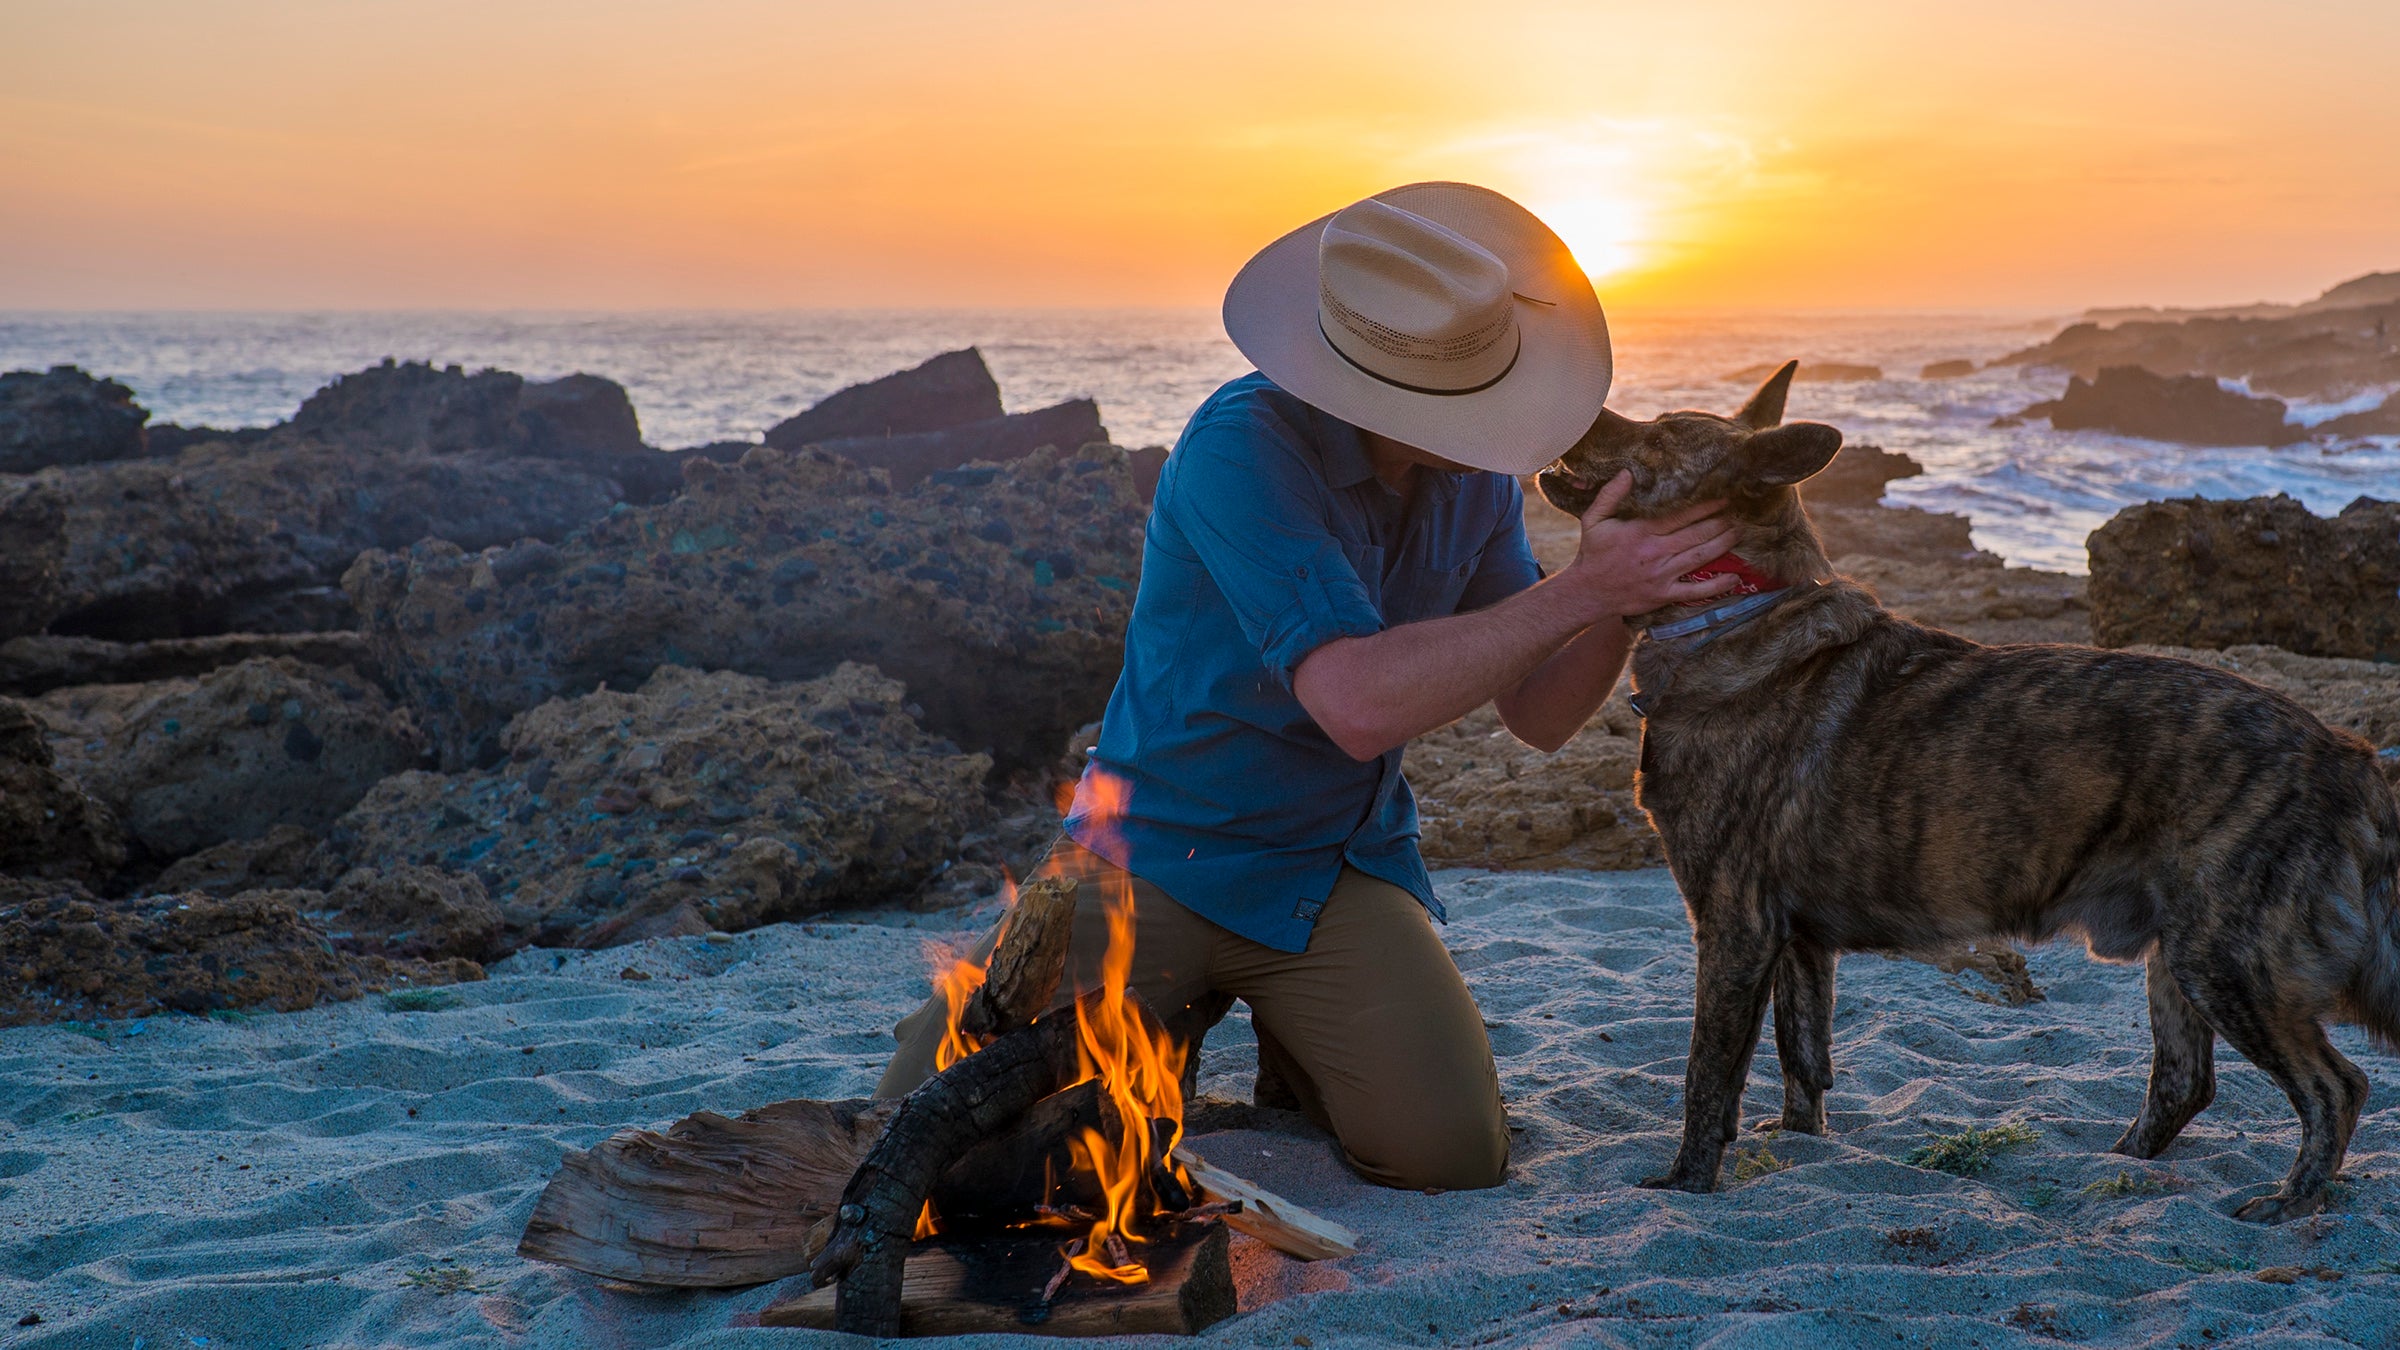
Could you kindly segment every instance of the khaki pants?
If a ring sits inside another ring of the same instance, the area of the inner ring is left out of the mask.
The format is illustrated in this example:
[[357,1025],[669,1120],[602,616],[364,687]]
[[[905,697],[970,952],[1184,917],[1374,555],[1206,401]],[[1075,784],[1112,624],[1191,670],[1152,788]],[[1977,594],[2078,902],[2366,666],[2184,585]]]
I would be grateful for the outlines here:
[[[1213,1024],[1238,997],[1251,1006],[1263,1072],[1280,1074],[1308,1114],[1338,1139],[1352,1167],[1369,1180],[1392,1187],[1469,1189],[1500,1184],[1510,1148],[1494,1062],[1478,1009],[1421,904],[1401,888],[1346,867],[1326,903],[1305,954],[1285,953],[1237,936],[1180,906],[1153,886],[1134,877],[1136,944],[1130,984],[1161,1015],[1192,1004]],[[1122,870],[1062,838],[1056,858],[1081,881],[1066,985],[1096,988],[1107,939],[1105,897]],[[902,1096],[931,1075],[946,1013],[938,997],[897,1024],[898,1049],[875,1095]],[[997,930],[975,947],[973,959],[987,959]],[[1061,987],[1059,1004],[1072,1000],[1073,988]]]

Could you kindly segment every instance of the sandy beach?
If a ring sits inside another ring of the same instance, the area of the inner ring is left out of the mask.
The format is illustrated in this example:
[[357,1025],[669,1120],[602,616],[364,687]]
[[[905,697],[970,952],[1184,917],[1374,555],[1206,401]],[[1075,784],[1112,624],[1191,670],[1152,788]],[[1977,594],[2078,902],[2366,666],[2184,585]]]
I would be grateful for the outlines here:
[[[2281,1176],[2298,1134],[2289,1106],[2260,1072],[2222,1049],[2218,1100],[2156,1164],[2104,1152],[2139,1103],[2149,1050],[2139,972],[2056,946],[2031,957],[2047,1001],[2011,1008],[1988,1000],[1976,978],[1862,955],[1843,961],[1830,1139],[1748,1136],[1712,1197],[1638,1190],[1674,1150],[1693,969],[1687,923],[1666,873],[1447,873],[1436,878],[1455,918],[1444,934],[1489,1020],[1516,1140],[1509,1182],[1495,1191],[1425,1196],[1366,1187],[1296,1118],[1246,1108],[1254,1055],[1239,1011],[1207,1043],[1194,1125],[1202,1153],[1360,1231],[1360,1256],[1311,1266],[1238,1242],[1243,1311],[1204,1339],[1244,1345],[2394,1345],[2400,1304],[2400,1067],[2346,1029],[2334,1037],[2375,1083],[2336,1202],[2323,1217],[2270,1229],[2233,1222],[2226,1211]],[[863,1095],[882,1064],[890,1023],[924,994],[924,945],[981,927],[990,911],[864,915],[586,952],[527,951],[494,966],[487,982],[302,1011],[0,1030],[0,1334],[25,1347],[803,1347],[831,1334],[741,1327],[777,1290],[644,1296],[514,1256],[519,1231],[560,1156],[621,1128],[790,1098]],[[1970,1180],[1904,1163],[1932,1135],[2008,1122],[2036,1131]],[[1754,1066],[1746,1115],[1772,1116],[1780,1099],[1770,1041]]]

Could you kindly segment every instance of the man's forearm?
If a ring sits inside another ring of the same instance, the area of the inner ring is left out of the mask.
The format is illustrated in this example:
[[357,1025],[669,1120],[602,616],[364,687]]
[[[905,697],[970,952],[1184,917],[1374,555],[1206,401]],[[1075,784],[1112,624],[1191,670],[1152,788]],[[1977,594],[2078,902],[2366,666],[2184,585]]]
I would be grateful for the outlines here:
[[1493,699],[1503,722],[1518,739],[1544,752],[1555,751],[1581,730],[1615,686],[1631,647],[1632,633],[1621,622],[1605,621],[1588,627],[1514,686]]
[[[1319,725],[1347,754],[1364,761],[1450,722],[1520,686],[1591,623],[1589,607],[1555,584],[1555,578],[1474,613],[1405,624],[1368,637],[1336,639],[1306,656],[1294,674],[1295,694]],[[1614,681],[1614,666],[1592,700],[1594,708]],[[1574,664],[1601,659],[1604,642]],[[1563,690],[1574,672],[1562,669],[1555,682]],[[1536,698],[1549,710],[1553,696]],[[1562,706],[1551,710],[1561,718],[1567,710]]]

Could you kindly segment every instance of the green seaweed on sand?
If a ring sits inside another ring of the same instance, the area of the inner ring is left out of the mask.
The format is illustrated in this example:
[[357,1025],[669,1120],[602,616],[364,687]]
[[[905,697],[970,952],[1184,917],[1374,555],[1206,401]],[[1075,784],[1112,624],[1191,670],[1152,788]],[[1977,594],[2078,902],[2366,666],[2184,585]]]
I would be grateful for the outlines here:
[[402,1283],[407,1286],[426,1289],[439,1295],[488,1292],[499,1287],[495,1283],[479,1279],[474,1267],[454,1264],[454,1258],[441,1258],[438,1264],[411,1271],[403,1277]]
[[1774,1154],[1769,1146],[1763,1145],[1755,1152],[1736,1150],[1734,1176],[1737,1183],[1745,1183],[1789,1168],[1793,1163]]
[[1972,1127],[1953,1134],[1934,1136],[1926,1143],[1913,1150],[1904,1160],[1907,1165],[1941,1171],[1962,1177],[1979,1175],[1986,1170],[2002,1151],[2035,1142],[2039,1133],[2020,1121],[1989,1128]]
[[2112,1177],[2091,1183],[2082,1188],[2081,1194],[2091,1197],[2106,1198],[2127,1198],[2135,1196],[2158,1194],[2171,1189],[2171,1182],[2157,1177],[2136,1175],[2127,1170],[2120,1170]]

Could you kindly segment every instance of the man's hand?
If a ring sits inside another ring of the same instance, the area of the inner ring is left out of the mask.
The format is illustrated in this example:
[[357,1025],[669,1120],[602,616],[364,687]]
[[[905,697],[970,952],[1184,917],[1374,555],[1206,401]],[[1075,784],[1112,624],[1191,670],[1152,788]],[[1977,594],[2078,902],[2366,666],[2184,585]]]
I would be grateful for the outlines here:
[[1697,503],[1673,515],[1654,520],[1617,519],[1613,514],[1632,489],[1630,471],[1622,471],[1598,492],[1581,518],[1582,532],[1577,559],[1557,578],[1590,606],[1591,621],[1640,615],[1671,605],[1691,603],[1724,594],[1740,583],[1730,575],[1698,581],[1678,580],[1688,572],[1724,554],[1738,537],[1737,528],[1717,516],[1726,504],[1721,500]]

